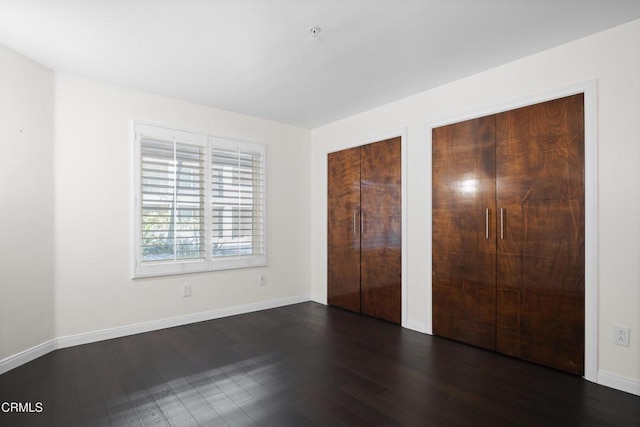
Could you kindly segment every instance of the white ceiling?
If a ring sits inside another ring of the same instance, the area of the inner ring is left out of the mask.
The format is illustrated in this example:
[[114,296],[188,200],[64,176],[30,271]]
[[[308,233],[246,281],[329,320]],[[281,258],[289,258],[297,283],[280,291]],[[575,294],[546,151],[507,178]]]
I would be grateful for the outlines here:
[[[0,0],[0,43],[5,45],[55,70],[304,127],[313,128],[626,22],[640,18],[640,0],[102,0]],[[308,28],[318,25],[323,31],[313,38]]]

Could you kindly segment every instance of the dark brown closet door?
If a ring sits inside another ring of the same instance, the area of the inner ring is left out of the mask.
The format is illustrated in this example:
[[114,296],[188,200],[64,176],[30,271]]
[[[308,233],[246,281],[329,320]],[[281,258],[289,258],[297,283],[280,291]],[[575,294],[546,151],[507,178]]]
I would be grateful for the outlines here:
[[495,203],[495,116],[488,116],[434,129],[432,135],[433,182],[432,189],[432,284],[433,330],[435,334],[489,349],[495,349],[496,212]]
[[361,183],[362,224],[361,257],[361,313],[397,323],[401,323],[401,229],[402,220],[401,207],[401,141],[399,137],[362,146]]
[[583,95],[580,94],[502,113],[497,115],[496,161],[497,165],[497,208],[503,211],[503,235],[498,237],[497,276],[497,350],[503,353],[581,375],[584,369],[584,140]]
[[360,147],[328,154],[328,301],[329,305],[335,306],[360,313],[360,180]]

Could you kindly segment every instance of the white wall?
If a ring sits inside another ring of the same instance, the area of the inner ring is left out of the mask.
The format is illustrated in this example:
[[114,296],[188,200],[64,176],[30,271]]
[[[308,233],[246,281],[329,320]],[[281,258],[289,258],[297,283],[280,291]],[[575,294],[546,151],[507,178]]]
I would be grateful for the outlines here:
[[53,201],[53,72],[0,45],[0,158],[3,162],[0,166],[0,360],[52,339],[54,335],[54,304]]
[[[55,224],[57,337],[61,337],[234,306],[308,294],[310,286],[310,261],[309,248],[310,174],[308,168],[310,152],[310,131],[303,129],[115,86],[58,74],[55,80],[55,165]],[[268,240],[268,267],[131,280],[132,247],[132,161],[133,149],[130,124],[131,119],[210,134],[267,142]],[[192,295],[189,299],[180,297],[181,283],[191,283]],[[259,273],[267,273],[268,286],[258,286]]]
[[[408,136],[408,307],[408,318],[411,325],[428,325],[428,298],[426,286],[431,277],[429,244],[431,237],[429,218],[430,182],[430,148],[427,142],[427,126],[453,117],[489,110],[494,106],[552,91],[592,79],[598,79],[598,190],[599,264],[598,369],[603,383],[618,381],[627,385],[627,389],[640,394],[640,245],[640,108],[640,20],[496,68],[322,127],[312,130],[312,190],[311,223],[312,264],[311,268],[312,296],[321,303],[326,300],[326,152],[367,137],[397,129],[406,128]],[[614,323],[631,327],[631,346],[627,348],[612,344],[611,328]]]

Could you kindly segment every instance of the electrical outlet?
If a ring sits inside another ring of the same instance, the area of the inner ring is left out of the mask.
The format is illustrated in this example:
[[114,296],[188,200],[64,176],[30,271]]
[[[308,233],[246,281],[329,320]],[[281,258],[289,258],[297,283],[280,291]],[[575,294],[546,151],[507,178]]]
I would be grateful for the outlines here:
[[613,340],[614,344],[629,347],[629,339],[630,329],[625,327],[619,326],[614,326],[613,331]]
[[191,295],[191,285],[189,284],[182,284],[181,287],[181,293],[182,297],[190,297]]
[[266,274],[263,274],[259,275],[259,285],[261,286],[265,286],[267,283],[267,278]]

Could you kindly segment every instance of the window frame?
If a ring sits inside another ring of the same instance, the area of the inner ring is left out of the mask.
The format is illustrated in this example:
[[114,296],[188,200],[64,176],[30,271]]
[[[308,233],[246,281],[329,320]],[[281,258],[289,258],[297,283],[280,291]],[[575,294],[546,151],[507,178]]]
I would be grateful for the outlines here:
[[[132,167],[133,229],[133,265],[132,278],[139,278],[256,267],[267,266],[267,208],[266,204],[267,194],[267,147],[265,143],[199,133],[134,121],[132,125],[134,155]],[[142,167],[142,140],[146,138],[164,141],[172,141],[201,146],[204,150],[204,166],[203,170],[204,190],[204,255],[201,259],[142,261],[142,198],[143,190]],[[214,196],[214,189],[212,165],[212,147],[237,150],[241,153],[251,152],[259,156],[262,169],[260,174],[261,180],[261,199],[257,205],[260,228],[261,254],[242,254],[227,256],[213,256],[213,225],[212,204]]]

